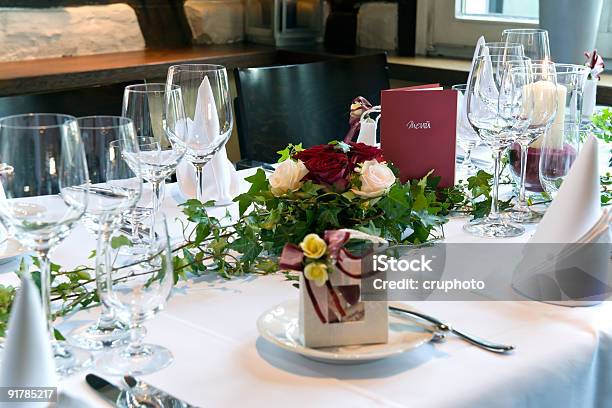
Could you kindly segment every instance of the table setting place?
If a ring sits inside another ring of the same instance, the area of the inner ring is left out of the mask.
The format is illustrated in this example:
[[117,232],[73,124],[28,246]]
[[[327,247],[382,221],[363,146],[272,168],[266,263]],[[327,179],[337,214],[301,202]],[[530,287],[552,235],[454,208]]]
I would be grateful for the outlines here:
[[444,87],[437,83],[381,90],[379,106],[359,95],[345,104],[347,134],[331,135],[328,144],[313,145],[306,139],[278,151],[278,162],[240,170],[228,159],[226,146],[234,127],[234,104],[227,69],[222,65],[188,64],[170,66],[165,83],[144,83],[125,86],[120,116],[75,117],[63,114],[33,113],[0,118],[0,217],[3,227],[0,254],[0,402],[3,406],[124,407],[344,406],[349,407],[597,407],[612,406],[609,378],[612,365],[611,245],[610,226],[610,123],[599,108],[586,107],[583,96],[587,80],[598,77],[603,59],[576,66],[552,61],[547,31],[540,29],[509,29],[490,42],[481,37],[476,44],[467,83]]

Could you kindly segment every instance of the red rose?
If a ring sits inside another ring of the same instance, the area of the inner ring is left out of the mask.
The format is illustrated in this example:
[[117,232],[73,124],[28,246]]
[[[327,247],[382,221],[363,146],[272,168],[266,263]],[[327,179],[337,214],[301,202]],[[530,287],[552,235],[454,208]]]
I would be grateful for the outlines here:
[[321,152],[316,156],[312,157],[306,161],[304,163],[309,172],[304,178],[313,181],[314,183],[328,185],[336,191],[345,191],[349,183],[348,179],[349,173],[349,161],[346,155],[332,150],[332,152]]
[[375,159],[380,162],[384,161],[382,153],[382,150],[377,147],[368,145],[363,143],[359,143],[349,142],[351,148],[349,152],[349,156],[353,165],[359,163],[366,161]]
[[295,154],[293,157],[298,160],[305,162],[311,159],[319,156],[322,154],[335,152],[334,146],[329,144],[325,144],[323,145],[317,145],[306,149]]

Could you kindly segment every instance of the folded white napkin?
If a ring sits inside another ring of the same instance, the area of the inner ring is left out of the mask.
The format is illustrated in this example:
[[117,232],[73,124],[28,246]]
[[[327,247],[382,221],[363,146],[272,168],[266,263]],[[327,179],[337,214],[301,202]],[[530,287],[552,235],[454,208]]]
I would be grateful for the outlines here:
[[12,307],[8,325],[8,331],[4,349],[3,358],[0,370],[0,386],[7,387],[25,387],[29,386],[46,387],[52,387],[57,386],[57,380],[54,359],[43,313],[39,293],[31,279],[23,277],[21,281],[21,286]]
[[601,210],[600,197],[600,183],[598,167],[597,141],[592,135],[586,142],[534,234],[524,248],[523,258],[513,277],[513,285],[517,290],[530,298],[564,306],[591,306],[599,303],[612,293],[609,258],[611,245],[610,223],[612,219],[609,209]]
[[476,44],[474,52],[470,71],[468,75],[467,88],[464,95],[458,94],[457,113],[458,111],[457,122],[457,132],[465,132],[469,131],[474,132],[468,120],[465,99],[467,97],[473,74],[474,68],[475,63],[478,56],[479,50],[484,43],[485,45],[485,39],[482,35],[478,40]]
[[591,135],[580,151],[578,156],[564,180],[555,198],[551,204],[530,240],[533,243],[572,243],[577,242],[593,228],[601,217],[600,190],[600,181],[598,167],[598,154],[597,139]]
[[[205,165],[203,181],[204,186],[203,201],[214,200],[219,206],[231,203],[233,198],[239,193],[239,177],[235,168],[228,158],[225,146]],[[209,79],[205,77],[198,90],[194,120],[187,119],[187,126],[188,138],[194,141],[202,139],[202,145],[207,145],[220,135],[218,119],[208,112],[216,112],[216,105]],[[182,194],[189,198],[196,198],[196,179],[195,168],[184,159],[178,166],[176,171],[179,188]]]

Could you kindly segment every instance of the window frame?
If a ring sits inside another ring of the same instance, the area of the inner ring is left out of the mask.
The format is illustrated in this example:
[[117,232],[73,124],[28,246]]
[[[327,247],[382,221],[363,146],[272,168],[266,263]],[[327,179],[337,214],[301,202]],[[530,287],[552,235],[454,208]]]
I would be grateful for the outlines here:
[[[539,22],[534,19],[530,19],[507,17],[461,16],[461,0],[420,0],[417,5],[416,38],[415,50],[418,55],[451,57],[452,58],[472,58],[475,42],[482,34],[489,41],[499,41],[501,37],[501,31],[506,28],[539,28]],[[606,59],[607,64],[606,71],[612,70],[612,43],[608,48],[600,45],[612,42],[612,31],[601,27],[598,33],[598,44],[602,54]],[[604,0],[604,9],[602,15],[608,14],[612,19],[612,0]],[[612,28],[612,21],[607,25]]]

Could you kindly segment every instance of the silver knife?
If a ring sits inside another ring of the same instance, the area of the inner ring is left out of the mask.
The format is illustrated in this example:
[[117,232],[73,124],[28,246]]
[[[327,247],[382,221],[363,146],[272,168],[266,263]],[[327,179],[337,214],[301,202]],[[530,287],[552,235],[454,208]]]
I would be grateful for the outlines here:
[[130,376],[125,376],[124,379],[126,386],[124,390],[102,378],[94,374],[86,374],[86,381],[90,387],[94,389],[104,399],[117,407],[176,408],[197,408],[157,388],[138,380]]

